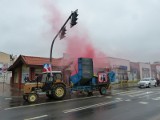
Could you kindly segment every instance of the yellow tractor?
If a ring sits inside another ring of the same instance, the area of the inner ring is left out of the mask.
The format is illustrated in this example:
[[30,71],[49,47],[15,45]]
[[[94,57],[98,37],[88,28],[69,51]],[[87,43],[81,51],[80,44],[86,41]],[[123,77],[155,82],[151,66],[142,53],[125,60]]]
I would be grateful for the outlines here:
[[38,99],[39,94],[41,94],[45,93],[47,97],[51,99],[55,99],[60,100],[64,98],[66,94],[66,84],[64,83],[62,77],[63,79],[62,72],[60,71],[53,71],[51,72],[43,72],[42,75],[40,83],[39,81],[39,77],[36,78],[38,79],[34,82],[26,82],[24,86],[24,90],[23,99],[31,103],[36,102]]

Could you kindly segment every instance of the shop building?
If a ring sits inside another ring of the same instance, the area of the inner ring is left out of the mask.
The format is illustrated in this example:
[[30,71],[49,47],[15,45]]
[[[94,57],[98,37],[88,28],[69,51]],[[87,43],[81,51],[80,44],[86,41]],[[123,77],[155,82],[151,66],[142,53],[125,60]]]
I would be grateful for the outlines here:
[[148,77],[152,77],[151,74],[151,64],[149,63],[141,63],[143,62],[139,63],[140,75],[140,79],[147,78]]
[[12,75],[11,72],[7,71],[8,67],[13,63],[16,58],[17,57],[3,52],[0,52],[0,82],[1,82],[5,83],[10,84],[10,79]]
[[[8,71],[12,71],[12,75],[11,84],[20,89],[23,89],[23,86],[25,82],[25,77],[28,77],[30,81],[32,81],[36,79],[34,78],[38,75],[42,74],[43,66],[44,64],[49,63],[49,58],[37,57],[32,56],[28,56],[20,55],[14,63],[8,69]],[[52,69],[56,71],[60,70],[64,73],[63,74],[64,79],[63,79],[65,83],[70,83],[67,81],[70,74],[69,65],[70,67],[70,62],[65,60],[65,58],[61,57],[63,58],[56,58],[58,59],[53,58],[52,61]]]
[[130,62],[130,79],[133,80],[140,80],[140,70],[139,63],[135,62]]
[[107,60],[108,58],[109,65],[112,70],[115,71],[116,75],[116,82],[118,82],[124,80],[130,80],[130,61],[128,60],[118,58],[108,57]]

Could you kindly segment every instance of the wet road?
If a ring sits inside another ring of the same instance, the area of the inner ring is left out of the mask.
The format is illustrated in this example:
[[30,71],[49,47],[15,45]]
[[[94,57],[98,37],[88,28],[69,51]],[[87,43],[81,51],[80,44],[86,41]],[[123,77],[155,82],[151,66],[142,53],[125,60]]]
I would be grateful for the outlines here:
[[0,115],[2,120],[32,120],[36,119],[41,120],[107,120],[159,120],[160,118],[160,113],[159,115],[160,107],[160,87],[155,88],[153,87],[154,88],[140,89],[136,88],[127,90],[114,90],[111,95],[103,96],[97,95],[90,97],[85,97],[85,95],[82,95],[77,98],[72,96],[70,97],[72,98],[61,101],[50,101],[45,99],[47,98],[43,98],[42,100],[35,104],[29,104],[24,102],[21,97],[5,98],[1,97],[0,100]]

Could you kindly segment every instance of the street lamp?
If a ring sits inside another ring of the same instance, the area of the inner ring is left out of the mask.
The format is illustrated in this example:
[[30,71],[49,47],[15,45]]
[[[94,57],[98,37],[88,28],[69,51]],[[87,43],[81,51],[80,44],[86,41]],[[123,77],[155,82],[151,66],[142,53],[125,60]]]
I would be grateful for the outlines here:
[[72,11],[70,15],[59,31],[54,38],[51,44],[50,53],[50,58],[51,72],[52,70],[52,52],[53,46],[55,41],[58,36],[59,35],[60,35],[60,39],[63,39],[65,37],[66,31],[66,26],[65,26],[71,18],[71,27],[72,27],[77,24],[76,20],[77,22],[77,18],[78,14],[77,15],[78,10],[79,9],[75,10],[73,13]]

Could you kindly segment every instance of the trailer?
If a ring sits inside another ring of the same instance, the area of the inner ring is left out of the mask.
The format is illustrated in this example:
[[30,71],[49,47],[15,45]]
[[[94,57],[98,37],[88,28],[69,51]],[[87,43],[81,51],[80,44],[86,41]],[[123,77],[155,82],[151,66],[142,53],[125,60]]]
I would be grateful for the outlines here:
[[115,73],[112,71],[103,71],[99,72],[95,75],[94,76],[93,60],[90,58],[78,58],[78,70],[77,74],[73,75],[70,77],[71,87],[71,91],[74,91],[87,92],[89,96],[92,95],[93,95],[93,91],[99,91],[101,95],[103,95],[107,94],[108,90],[109,90],[111,81],[113,82],[115,79]]

